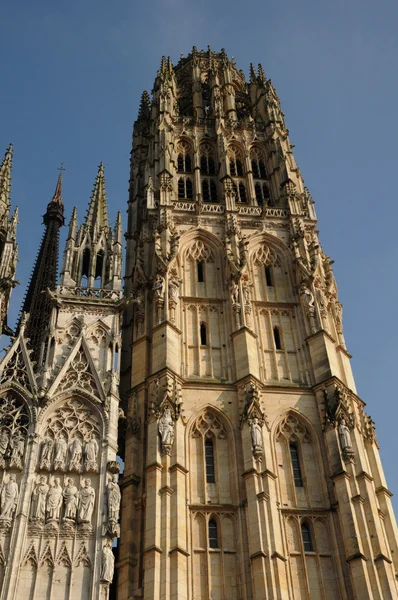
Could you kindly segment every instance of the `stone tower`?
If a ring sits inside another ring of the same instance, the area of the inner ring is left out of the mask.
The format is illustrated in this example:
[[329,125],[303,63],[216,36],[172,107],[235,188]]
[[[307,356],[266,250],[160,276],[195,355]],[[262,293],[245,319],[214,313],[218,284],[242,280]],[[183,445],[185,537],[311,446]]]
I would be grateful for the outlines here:
[[10,199],[11,187],[11,175],[13,147],[10,145],[0,166],[0,336],[2,332],[8,335],[12,333],[7,326],[7,316],[12,288],[18,283],[15,279],[16,266],[18,259],[18,248],[16,242],[16,229],[18,221],[18,208],[10,215],[11,207]]
[[45,230],[24,305],[31,312],[22,314],[18,333],[0,365],[0,600],[73,600],[107,600],[114,567],[112,543],[119,532],[120,493],[118,483],[119,464],[116,460],[119,407],[118,387],[121,297],[121,219],[118,213],[114,230],[109,226],[106,205],[104,170],[100,165],[86,220],[78,230],[76,208],[71,217],[60,284],[56,287],[59,226],[63,224],[62,173],[44,218]]
[[194,50],[174,67],[169,59],[162,59],[151,97],[144,91],[134,129],[128,219],[126,279],[127,308],[124,316],[121,385],[126,420],[121,531],[118,564],[118,599],[273,600],[397,599],[396,569],[398,560],[395,521],[375,439],[374,425],[356,391],[342,328],[342,311],[330,259],[319,244],[314,203],[295,162],[278,96],[261,67],[251,68],[249,82],[225,53]]

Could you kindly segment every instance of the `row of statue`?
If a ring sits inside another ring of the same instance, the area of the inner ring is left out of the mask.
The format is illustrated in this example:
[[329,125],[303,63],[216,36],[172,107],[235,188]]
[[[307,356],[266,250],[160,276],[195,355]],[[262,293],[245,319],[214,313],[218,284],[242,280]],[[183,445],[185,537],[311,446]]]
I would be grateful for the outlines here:
[[99,448],[98,443],[94,436],[90,435],[84,445],[81,439],[77,437],[74,438],[69,446],[64,436],[60,435],[55,441],[49,437],[44,440],[41,447],[40,468],[44,470],[50,470],[52,469],[61,471],[94,472],[98,472],[98,452]]
[[21,469],[23,465],[23,461],[25,449],[25,436],[18,430],[12,434],[7,428],[2,428],[0,434],[0,467],[5,468],[6,464],[5,460],[9,460],[9,468],[14,468]]
[[[61,518],[61,514],[63,510],[62,523],[68,523],[91,524],[96,494],[89,478],[84,479],[82,487],[78,489],[73,478],[67,478],[66,486],[62,489],[60,477],[55,477],[52,485],[48,484],[45,476],[41,476],[32,493],[30,520],[38,524],[49,523],[58,524]],[[107,484],[106,496],[107,502],[107,514],[109,522],[117,523],[119,518],[121,495],[116,474]]]

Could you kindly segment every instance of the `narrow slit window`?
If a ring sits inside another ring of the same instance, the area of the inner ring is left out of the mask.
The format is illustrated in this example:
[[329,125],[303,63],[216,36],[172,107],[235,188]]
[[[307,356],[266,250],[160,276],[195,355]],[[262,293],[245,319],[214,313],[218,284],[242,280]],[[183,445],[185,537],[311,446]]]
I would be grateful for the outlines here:
[[218,542],[218,538],[217,523],[215,519],[211,519],[210,518],[208,527],[209,535],[209,547],[212,548],[217,548],[219,547]]
[[246,189],[244,184],[243,183],[239,183],[239,198],[240,202],[246,202],[247,200],[246,193]]
[[302,537],[304,549],[305,552],[313,552],[313,546],[311,536],[310,528],[308,524],[306,523],[302,523],[301,528]]
[[200,325],[200,339],[202,347],[207,345],[207,327],[205,323],[203,321]]
[[273,285],[272,270],[270,266],[265,266],[265,271],[266,285],[269,287],[273,287]]
[[197,281],[199,282],[203,282],[205,281],[204,276],[204,261],[197,261]]
[[275,346],[277,350],[281,350],[282,349],[281,340],[280,331],[278,327],[274,327],[273,330],[273,331]]
[[292,468],[295,487],[303,487],[302,475],[301,470],[299,455],[298,449],[295,443],[289,445],[291,460]]
[[205,441],[205,453],[206,475],[206,483],[215,483],[215,473],[214,456],[214,452],[213,441],[209,439]]

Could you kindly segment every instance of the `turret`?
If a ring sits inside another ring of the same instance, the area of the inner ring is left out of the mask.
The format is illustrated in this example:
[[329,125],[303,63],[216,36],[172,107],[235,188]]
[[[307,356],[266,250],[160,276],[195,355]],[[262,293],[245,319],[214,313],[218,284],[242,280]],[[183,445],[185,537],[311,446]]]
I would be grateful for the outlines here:
[[[118,217],[114,233],[109,226],[105,186],[104,165],[100,163],[85,221],[78,230],[77,211],[74,209],[69,226],[69,233],[65,248],[63,268],[61,275],[61,287],[70,288],[120,290],[122,277],[121,273],[121,219]],[[120,259],[115,259],[114,252],[120,255]]]

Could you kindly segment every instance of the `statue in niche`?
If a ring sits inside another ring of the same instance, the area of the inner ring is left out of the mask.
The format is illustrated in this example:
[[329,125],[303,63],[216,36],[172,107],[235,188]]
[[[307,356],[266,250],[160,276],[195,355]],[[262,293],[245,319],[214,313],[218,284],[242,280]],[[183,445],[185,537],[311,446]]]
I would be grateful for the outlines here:
[[98,444],[94,436],[90,435],[86,443],[85,448],[85,467],[87,471],[92,471],[94,472],[98,470],[97,458],[98,454]]
[[351,434],[344,417],[342,417],[339,422],[338,429],[339,438],[342,451],[345,458],[350,459],[354,455],[354,451],[352,445]]
[[47,522],[59,522],[63,496],[63,491],[60,482],[60,478],[56,477],[54,480],[54,485],[50,487],[47,497],[46,512],[46,518]]
[[3,483],[1,490],[1,507],[0,520],[7,520],[11,521],[17,506],[19,494],[19,490],[16,481],[16,474],[11,474],[7,483]]
[[118,483],[118,475],[113,475],[112,479],[108,482],[107,489],[107,495],[108,517],[109,521],[113,521],[117,522],[119,518],[120,507],[121,497],[120,489]]
[[180,283],[176,275],[172,274],[172,275],[169,280],[169,301],[177,301],[180,284]]
[[239,288],[238,284],[234,281],[232,279],[230,287],[231,294],[232,304],[239,304]]
[[82,456],[83,448],[80,440],[77,436],[73,441],[70,447],[70,456],[69,469],[74,470],[80,472],[81,470]]
[[81,488],[79,492],[78,513],[78,523],[91,523],[91,519],[94,508],[95,498],[95,491],[91,484],[91,479],[84,479],[84,487]]
[[19,431],[13,437],[10,442],[11,452],[10,467],[14,467],[18,469],[22,468],[24,452],[25,448],[25,440],[23,436]]
[[244,304],[247,306],[250,305],[250,284],[245,278],[242,283],[242,288],[244,300]]
[[153,290],[155,298],[156,301],[160,303],[164,301],[165,281],[163,276],[159,274],[158,274],[155,279],[153,286]]
[[257,417],[254,417],[251,422],[250,426],[253,451],[254,453],[261,452],[263,448],[262,433],[261,427]]
[[40,468],[42,469],[51,470],[51,463],[53,451],[54,441],[52,438],[48,438],[43,441],[41,453],[41,457]]
[[61,470],[61,471],[65,470],[66,464],[66,460],[68,448],[67,442],[65,439],[64,435],[61,434],[55,442],[54,470]]
[[78,491],[74,483],[74,478],[67,478],[67,485],[63,491],[63,497],[65,508],[64,517],[64,521],[75,521],[76,517],[78,497]]
[[32,493],[32,502],[31,517],[32,521],[37,521],[43,524],[45,520],[46,506],[46,502],[49,486],[47,483],[46,478],[47,477],[41,476],[38,483],[36,484]]
[[159,421],[158,428],[161,440],[161,444],[162,448],[165,453],[170,455],[174,439],[174,423],[172,417],[170,408],[166,407],[164,411],[162,416]]
[[111,546],[108,542],[102,549],[102,556],[101,577],[101,581],[111,583],[113,579],[114,571],[114,563],[115,559],[112,550]]
[[3,428],[1,431],[0,436],[0,463],[1,461],[3,468],[5,464],[4,461],[5,457],[8,447],[9,441],[9,437],[7,429]]

